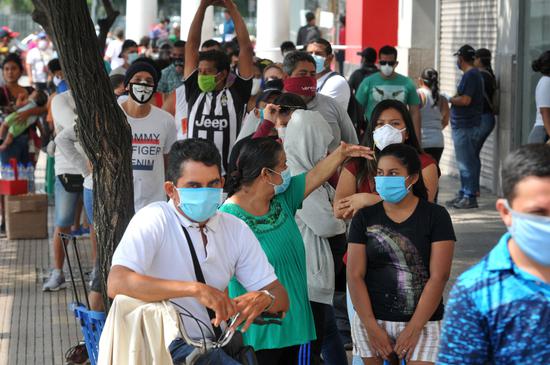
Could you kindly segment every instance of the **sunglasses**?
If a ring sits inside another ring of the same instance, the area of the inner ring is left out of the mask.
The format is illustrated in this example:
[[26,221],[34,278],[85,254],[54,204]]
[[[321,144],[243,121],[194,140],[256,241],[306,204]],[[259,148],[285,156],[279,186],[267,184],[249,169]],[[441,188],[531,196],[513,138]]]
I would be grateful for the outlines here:
[[397,62],[398,61],[379,61],[379,64],[382,66],[386,65],[395,66]]

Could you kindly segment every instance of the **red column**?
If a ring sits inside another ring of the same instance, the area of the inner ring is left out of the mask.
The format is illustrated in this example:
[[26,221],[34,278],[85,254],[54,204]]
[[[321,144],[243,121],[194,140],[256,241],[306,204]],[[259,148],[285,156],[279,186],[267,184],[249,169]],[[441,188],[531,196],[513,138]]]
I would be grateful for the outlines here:
[[357,49],[350,49],[346,50],[346,62],[356,64],[360,63],[360,57],[355,54],[367,47],[372,47],[377,50],[385,45],[397,46],[398,38],[398,0],[347,0],[346,9],[346,45],[359,46]]

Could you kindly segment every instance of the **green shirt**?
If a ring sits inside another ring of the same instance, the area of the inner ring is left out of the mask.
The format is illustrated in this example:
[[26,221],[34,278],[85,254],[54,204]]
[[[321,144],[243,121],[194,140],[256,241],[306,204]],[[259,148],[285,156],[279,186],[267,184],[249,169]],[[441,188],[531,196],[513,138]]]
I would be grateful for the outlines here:
[[416,91],[416,87],[413,81],[407,77],[396,73],[392,79],[384,79],[379,72],[370,76],[363,80],[358,89],[355,96],[358,102],[364,107],[366,120],[370,120],[373,111],[377,104],[383,100],[390,99],[394,99],[400,101],[406,105],[420,105],[420,99]]
[[37,106],[35,102],[31,101],[24,106],[20,108],[15,112],[7,116],[4,121],[9,126],[8,133],[12,134],[14,138],[15,138],[22,134],[26,131],[28,127],[35,123],[38,117],[33,115],[27,118],[27,119],[24,123],[16,121],[18,113],[29,110]]
[[[227,203],[220,207],[221,211],[231,214],[243,220],[253,231],[273,268],[278,279],[286,289],[289,297],[290,307],[281,325],[252,325],[244,335],[245,343],[252,346],[256,350],[280,348],[307,343],[316,338],[313,317],[308,296],[305,251],[303,240],[294,218],[296,211],[301,207],[304,197],[306,173],[293,177],[287,190],[283,193],[275,196],[271,202],[269,212],[262,216],[254,216],[248,213],[239,206],[232,203]],[[247,292],[234,278],[229,285],[229,296],[234,298]]]

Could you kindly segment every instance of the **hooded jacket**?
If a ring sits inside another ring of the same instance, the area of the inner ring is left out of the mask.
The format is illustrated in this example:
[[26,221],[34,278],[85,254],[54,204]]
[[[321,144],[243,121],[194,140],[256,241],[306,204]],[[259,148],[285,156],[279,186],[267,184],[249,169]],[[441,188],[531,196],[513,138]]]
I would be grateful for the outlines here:
[[[304,240],[307,264],[308,295],[311,301],[326,304],[332,304],[335,283],[334,264],[328,238],[346,232],[346,226],[343,220],[336,219],[333,214],[332,202],[335,191],[329,184],[325,183],[309,195],[303,202],[302,208],[296,212],[296,221]],[[326,157],[328,149],[334,137],[330,126],[318,111],[295,110],[288,124],[284,141],[284,148],[287,158],[287,163],[293,176],[311,170],[321,160]]]

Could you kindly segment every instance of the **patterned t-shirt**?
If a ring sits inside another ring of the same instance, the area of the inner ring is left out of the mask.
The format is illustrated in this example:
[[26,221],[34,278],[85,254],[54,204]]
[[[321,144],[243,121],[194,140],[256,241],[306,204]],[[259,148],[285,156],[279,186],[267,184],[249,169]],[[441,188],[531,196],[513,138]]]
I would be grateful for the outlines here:
[[550,284],[518,268],[512,260],[508,248],[510,234],[505,234],[500,241],[482,261],[461,275],[451,293],[445,318],[437,364],[548,364],[550,360]]
[[[440,241],[456,240],[451,219],[446,209],[438,205],[420,199],[417,206],[411,216],[401,223],[396,223],[386,215],[382,202],[361,210],[354,216],[350,229],[348,242],[358,244],[365,244],[367,257],[367,268],[365,280],[375,318],[380,320],[400,322],[409,322],[415,310],[425,285],[430,276],[429,268],[432,243]],[[430,320],[434,321],[443,319],[443,305],[442,300]]]
[[221,90],[207,93],[200,90],[198,86],[198,72],[196,69],[184,82],[186,95],[188,106],[188,125],[185,129],[187,133],[187,138],[198,138],[207,139],[215,143],[222,157],[222,162],[224,171],[228,171],[228,164],[230,152],[236,140],[240,128],[244,113],[245,107],[249,99],[252,85],[251,79],[245,80],[238,76],[232,85]]
[[373,111],[377,104],[382,101],[388,99],[397,100],[407,105],[420,105],[420,99],[416,91],[416,86],[410,78],[396,73],[394,78],[388,79],[383,78],[380,73],[375,73],[362,81],[357,91],[355,96],[357,100],[363,107],[365,111],[365,119],[370,120]]

